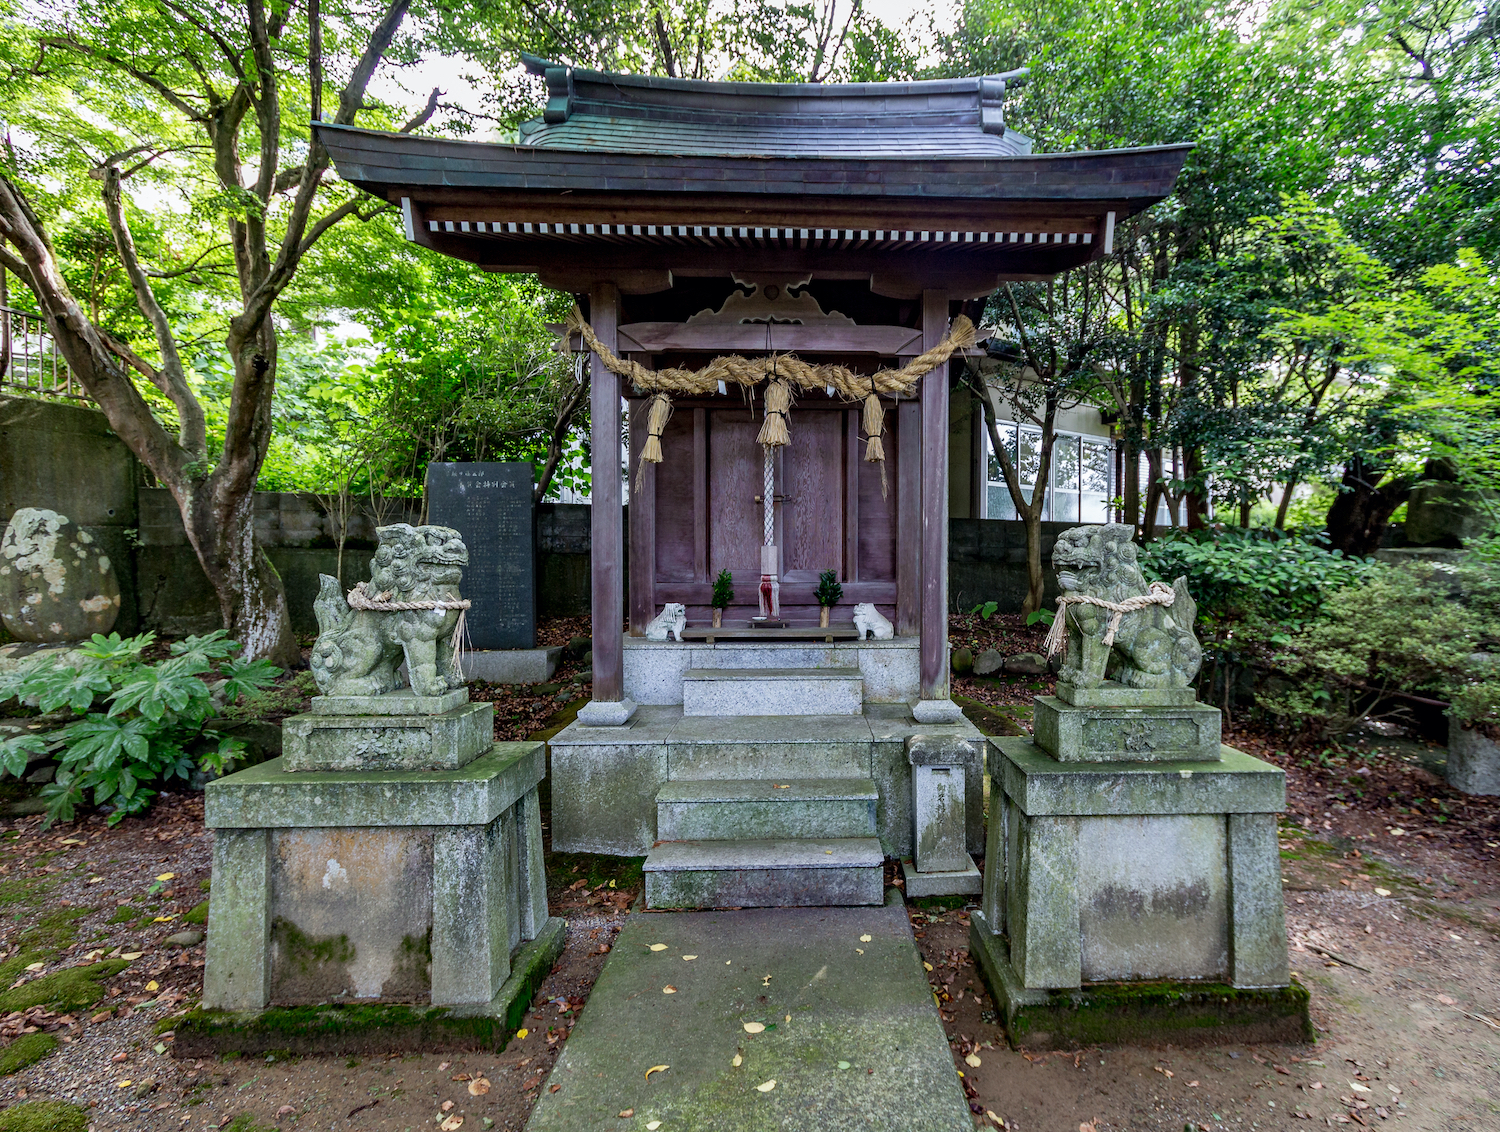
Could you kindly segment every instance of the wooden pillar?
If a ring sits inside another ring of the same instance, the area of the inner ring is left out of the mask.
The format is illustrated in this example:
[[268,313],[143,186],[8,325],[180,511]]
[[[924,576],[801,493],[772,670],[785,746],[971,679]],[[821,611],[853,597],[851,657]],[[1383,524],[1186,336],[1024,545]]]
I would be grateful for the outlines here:
[[[892,410],[897,416],[896,457],[897,600],[895,630],[900,637],[918,634],[920,624],[921,510],[921,420],[920,405],[915,399],[900,400]],[[904,357],[899,360],[904,365],[913,358]]]
[[[945,363],[923,376],[921,387],[921,566],[919,599],[920,615],[920,678],[921,698],[915,714],[920,722],[939,722],[957,714],[949,696],[947,660],[948,442],[950,428],[948,369]],[[923,291],[923,351],[938,345],[946,334],[948,319],[947,292]],[[943,704],[922,710],[930,700]]]
[[[624,723],[634,706],[623,702],[623,559],[622,484],[620,452],[620,381],[595,355],[591,355],[591,394],[592,484],[591,529],[593,686],[592,702],[580,712],[580,722],[593,725]],[[590,321],[600,341],[612,350],[616,348],[619,307],[618,288],[612,283],[596,283],[590,291]]]

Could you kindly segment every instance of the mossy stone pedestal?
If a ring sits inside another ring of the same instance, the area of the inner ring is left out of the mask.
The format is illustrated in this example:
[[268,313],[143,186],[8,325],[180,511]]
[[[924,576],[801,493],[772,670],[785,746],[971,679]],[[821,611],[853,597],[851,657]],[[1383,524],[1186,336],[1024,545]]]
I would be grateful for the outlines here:
[[314,701],[313,712],[287,721],[287,733],[315,736],[317,770],[291,770],[286,756],[211,783],[206,792],[206,825],[216,830],[203,1007],[178,1034],[184,1049],[298,1049],[297,1029],[322,1033],[319,1050],[501,1045],[562,947],[563,921],[548,916],[537,786],[545,772],[543,743],[492,743],[490,704],[468,704],[464,694],[422,699],[404,691],[381,697],[326,697]]
[[[1131,698],[1132,733],[1147,734],[1165,719],[1171,732],[1182,730],[1176,721],[1215,710],[1182,703],[1180,690],[1159,695],[1166,703],[1152,704],[1153,693],[1090,689],[1095,706],[1077,706],[1074,689],[1063,687],[1055,702],[1085,716],[1048,735],[1062,740],[1055,753],[1026,738],[990,739],[991,784],[985,881],[981,910],[971,917],[971,949],[1003,1015],[1011,1044],[1033,1048],[1122,1041],[1302,1040],[1311,1036],[1305,993],[1289,976],[1276,815],[1285,809],[1284,772],[1232,748],[1217,745],[1211,758],[1171,759],[1148,745],[1085,761],[1077,748],[1092,719],[1115,721]],[[1219,731],[1216,720],[1195,721],[1194,729]]]

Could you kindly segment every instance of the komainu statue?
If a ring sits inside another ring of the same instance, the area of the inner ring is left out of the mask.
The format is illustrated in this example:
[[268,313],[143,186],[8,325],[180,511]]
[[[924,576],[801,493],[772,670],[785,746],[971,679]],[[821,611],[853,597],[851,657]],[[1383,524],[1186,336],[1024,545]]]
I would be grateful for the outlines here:
[[460,597],[458,586],[469,555],[458,531],[446,527],[397,524],[377,528],[378,549],[371,563],[371,580],[358,586],[345,597],[338,579],[320,574],[321,591],[314,607],[320,631],[309,663],[320,691],[326,695],[372,696],[389,692],[398,686],[397,668],[404,657],[412,691],[420,696],[439,696],[464,684],[454,654],[461,641],[463,612],[471,604]]
[[1070,528],[1057,537],[1052,559],[1061,589],[1058,613],[1047,642],[1049,656],[1066,641],[1066,651],[1058,680],[1083,688],[1098,687],[1106,678],[1134,688],[1185,688],[1200,670],[1202,652],[1193,630],[1197,609],[1182,576],[1170,587],[1155,581],[1148,586],[1139,569],[1131,525],[1112,524]]

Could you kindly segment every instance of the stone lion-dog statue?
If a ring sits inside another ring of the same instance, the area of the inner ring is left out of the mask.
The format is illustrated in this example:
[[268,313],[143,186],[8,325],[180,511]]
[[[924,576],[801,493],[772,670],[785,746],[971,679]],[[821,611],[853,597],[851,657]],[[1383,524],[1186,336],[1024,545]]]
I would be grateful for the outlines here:
[[1117,524],[1072,527],[1057,536],[1052,558],[1062,593],[1049,644],[1049,654],[1066,639],[1066,649],[1058,680],[1082,688],[1094,688],[1109,678],[1129,687],[1146,689],[1187,687],[1201,667],[1202,650],[1193,630],[1197,607],[1182,576],[1170,588],[1161,583],[1147,584],[1138,567],[1132,526]]
[[458,531],[445,527],[396,524],[377,528],[378,548],[371,562],[371,580],[356,587],[346,598],[337,578],[320,574],[321,589],[314,608],[320,631],[309,661],[317,686],[324,695],[375,696],[394,690],[399,684],[397,669],[404,658],[412,691],[419,696],[440,696],[464,683],[454,664],[455,632],[467,603],[461,599],[458,588],[469,554]]

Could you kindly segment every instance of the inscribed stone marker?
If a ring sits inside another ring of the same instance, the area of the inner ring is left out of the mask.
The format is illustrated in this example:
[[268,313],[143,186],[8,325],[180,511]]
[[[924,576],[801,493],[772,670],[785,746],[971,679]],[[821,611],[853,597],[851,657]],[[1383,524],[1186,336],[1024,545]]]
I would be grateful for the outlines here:
[[532,503],[533,469],[528,462],[498,462],[490,463],[429,463],[426,482],[429,522],[459,530],[469,551],[469,566],[464,570],[463,595],[473,603],[466,621],[471,644],[477,650],[535,647],[535,570]]

